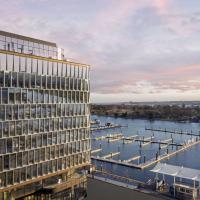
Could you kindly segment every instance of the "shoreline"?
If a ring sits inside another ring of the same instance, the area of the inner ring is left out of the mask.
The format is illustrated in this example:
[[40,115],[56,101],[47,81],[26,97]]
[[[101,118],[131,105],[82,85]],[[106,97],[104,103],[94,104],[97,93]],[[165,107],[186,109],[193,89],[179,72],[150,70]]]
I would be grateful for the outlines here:
[[92,113],[91,112],[91,116],[95,116],[106,117],[112,117],[117,119],[118,118],[126,119],[139,120],[145,120],[153,122],[156,121],[164,121],[168,122],[181,123],[193,123],[197,124],[200,123],[200,120],[199,122],[188,120],[180,120],[166,119],[156,118],[152,119],[146,118],[138,118],[140,117],[136,118],[131,116],[116,116],[111,114],[111,115]]

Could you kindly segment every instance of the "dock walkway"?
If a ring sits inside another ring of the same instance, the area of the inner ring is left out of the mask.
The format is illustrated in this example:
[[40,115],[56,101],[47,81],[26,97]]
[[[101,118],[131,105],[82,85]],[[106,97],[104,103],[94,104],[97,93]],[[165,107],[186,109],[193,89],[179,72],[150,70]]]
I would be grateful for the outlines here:
[[159,157],[157,158],[159,159],[154,158],[139,165],[140,169],[144,169],[150,167],[150,166],[155,164],[163,160],[168,159],[173,156],[174,156],[179,153],[188,149],[188,148],[192,148],[191,147],[200,143],[200,140],[197,140],[197,141],[184,145],[183,147],[177,150],[167,154],[162,155]]
[[114,125],[104,126],[94,127],[90,128],[91,132],[95,131],[99,131],[109,129],[121,128],[126,127],[128,126],[124,126],[116,124]]
[[184,131],[180,130],[182,131],[173,130],[169,130],[165,128],[166,129],[156,128],[145,128],[145,130],[156,132],[169,133],[175,134],[186,135],[200,137],[200,131],[199,134],[192,133],[192,131],[190,132]]
[[91,159],[94,160],[101,161],[105,162],[119,165],[133,168],[140,169],[141,169],[139,165],[138,167],[138,165],[127,162],[121,161],[122,160],[107,159],[100,157],[91,156]]
[[110,163],[119,165],[134,168],[143,170],[141,169],[144,169],[150,167],[150,166],[155,164],[163,160],[168,159],[171,157],[176,155],[181,152],[186,150],[191,147],[200,143],[200,140],[196,140],[192,142],[187,144],[184,144],[181,148],[167,154],[167,153],[162,155],[157,158],[156,157],[144,163],[139,164],[139,165],[128,162],[121,160],[119,160],[109,159],[105,157],[91,156],[91,159],[94,160]]

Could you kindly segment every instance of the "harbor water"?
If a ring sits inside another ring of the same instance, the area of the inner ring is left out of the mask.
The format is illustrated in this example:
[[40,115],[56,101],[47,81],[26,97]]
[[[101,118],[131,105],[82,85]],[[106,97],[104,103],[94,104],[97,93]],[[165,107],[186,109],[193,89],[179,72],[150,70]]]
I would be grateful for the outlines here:
[[[113,118],[115,117],[98,116],[92,115],[92,120],[96,119],[100,120],[101,124],[105,126],[105,123],[110,122],[114,124],[118,124],[126,127],[96,131],[92,132],[91,138],[94,138],[108,135],[109,134],[114,134],[121,133],[125,136],[129,136],[138,135],[142,137],[147,138],[154,136],[154,140],[161,141],[173,138],[173,143],[182,144],[190,140],[195,139],[194,136],[174,134],[170,133],[147,131],[144,127],[153,128],[165,128],[168,130],[180,130],[191,132],[195,134],[199,134],[200,128],[200,123],[182,123],[166,121],[154,121],[135,119]],[[120,150],[120,155],[113,157],[113,159],[120,160],[127,160],[135,156],[140,156],[140,159],[131,162],[135,164],[140,164],[154,158],[159,151],[160,155],[164,155],[168,151],[169,153],[176,150],[176,146],[169,146],[160,150],[159,149],[159,144],[149,144],[141,148],[140,147],[140,142],[132,142],[124,145],[122,140],[110,142],[106,139],[103,140],[92,140],[92,149],[97,149],[101,147],[102,151],[94,154],[94,156],[103,156],[108,154],[111,152],[119,152]],[[93,165],[94,163],[98,169],[102,169],[118,175],[124,176],[146,182],[151,179],[153,180],[156,176],[149,170],[156,165],[153,165],[150,167],[143,170],[112,164],[100,161],[93,161]],[[166,160],[160,161],[162,162],[196,169],[200,169],[200,145],[198,144],[186,150],[181,152],[174,156]]]

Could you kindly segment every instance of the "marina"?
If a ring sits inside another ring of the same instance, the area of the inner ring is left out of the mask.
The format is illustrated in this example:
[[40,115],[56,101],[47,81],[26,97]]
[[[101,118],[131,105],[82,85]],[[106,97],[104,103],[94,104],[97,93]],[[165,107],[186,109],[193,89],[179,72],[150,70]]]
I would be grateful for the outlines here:
[[[92,163],[96,166],[96,170],[101,169],[109,171],[118,175],[124,175],[124,173],[135,179],[142,181],[147,181],[154,176],[149,170],[157,163],[164,162],[176,164],[181,160],[183,164],[190,158],[192,158],[191,162],[186,164],[191,167],[194,165],[200,167],[200,165],[194,157],[195,153],[190,154],[200,146],[199,133],[199,127],[197,124],[193,124],[192,136],[190,131],[188,131],[189,124],[166,122],[153,122],[154,126],[148,126],[151,122],[144,120],[137,120],[106,117],[99,117],[100,122],[104,124],[111,120],[114,127],[116,123],[119,126],[129,125],[121,129],[122,128],[108,129],[108,130],[99,132],[98,135],[93,132],[92,137],[92,149],[102,149],[96,153],[92,153]],[[160,131],[150,130],[144,127],[158,127],[158,125],[164,127],[163,130],[168,130],[161,135]],[[172,133],[171,129],[178,130],[179,126],[182,126],[183,134],[178,134],[178,131]],[[115,152],[117,154],[113,156],[110,154]],[[170,128],[166,127],[170,126]]]
[[[97,156],[98,157],[92,156],[91,159],[94,160],[110,163],[116,164],[139,169],[144,169],[150,167],[150,166],[155,164],[161,161],[168,159],[173,156],[174,156],[179,153],[186,150],[191,147],[200,143],[200,140],[195,140],[197,141],[192,141],[192,142],[185,145],[179,149],[170,153],[168,151],[162,155],[156,154],[157,155],[153,158],[147,161],[146,160],[145,156],[144,159],[144,163],[138,164],[137,165],[135,164],[129,163],[136,160],[140,161],[138,160],[142,157],[140,156],[135,156],[127,160],[121,161],[123,160],[113,160],[112,158],[115,156],[121,155],[120,154],[120,152],[112,152],[106,155],[101,157]],[[142,143],[143,147],[150,144],[148,143],[151,143],[151,141],[149,142]],[[109,159],[110,157],[111,159]]]
[[[195,124],[196,127],[189,131],[188,130],[189,125],[185,124],[168,122],[157,122],[152,123],[146,120],[137,120],[106,117],[99,117],[100,124],[112,124],[113,128],[98,132],[98,136],[93,130],[92,139],[92,143],[91,160],[96,169],[94,173],[93,178],[106,182],[135,190],[145,191],[147,190],[159,194],[178,198],[179,199],[199,197],[199,189],[193,185],[198,183],[192,183],[189,177],[189,183],[175,181],[170,177],[174,174],[167,174],[169,169],[162,170],[165,162],[169,168],[173,168],[173,166],[167,164],[173,164],[175,169],[179,169],[177,165],[182,165],[191,167],[190,171],[200,168],[200,164],[197,160],[198,154],[198,149],[200,152],[200,146],[199,125]],[[112,174],[117,177],[128,177],[128,179],[137,181],[143,183],[143,189],[141,188],[141,184],[124,184],[123,180],[111,180],[107,178]],[[154,127],[158,127],[158,124],[164,128],[151,128]],[[106,170],[106,178],[102,175]],[[117,126],[124,127],[124,129],[116,128]],[[162,178],[159,177],[158,173],[162,174]],[[99,123],[97,125],[96,130],[98,130]],[[129,124],[125,128],[124,124]],[[160,170],[157,174],[156,170]],[[179,126],[182,126],[181,131]]]

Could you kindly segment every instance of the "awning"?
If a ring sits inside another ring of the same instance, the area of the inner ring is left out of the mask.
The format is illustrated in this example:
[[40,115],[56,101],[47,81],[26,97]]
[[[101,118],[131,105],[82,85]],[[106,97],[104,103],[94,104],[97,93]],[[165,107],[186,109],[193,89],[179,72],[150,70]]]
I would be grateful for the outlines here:
[[200,182],[200,170],[189,168],[188,168],[181,166],[177,166],[164,163],[158,163],[151,171],[155,173],[162,174],[166,175],[173,176],[181,178],[184,178],[189,180],[198,181]]

